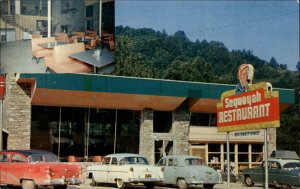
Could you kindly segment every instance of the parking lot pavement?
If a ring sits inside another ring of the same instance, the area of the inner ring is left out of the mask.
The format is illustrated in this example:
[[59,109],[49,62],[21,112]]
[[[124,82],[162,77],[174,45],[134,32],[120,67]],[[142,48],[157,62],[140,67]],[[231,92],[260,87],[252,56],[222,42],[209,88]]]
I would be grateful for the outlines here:
[[[88,184],[83,184],[79,186],[71,186],[67,188],[70,189],[117,189],[117,187],[113,185],[99,185],[95,187],[93,187]],[[239,183],[230,183],[230,189],[241,189],[245,188],[252,189],[264,189],[264,186],[257,186],[249,188],[244,186],[242,183],[238,182]],[[214,188],[215,189],[223,189],[228,188],[227,185],[227,183],[222,183],[224,184],[216,184]],[[134,185],[129,187],[127,188],[129,189],[147,189],[142,185]],[[175,187],[169,188],[171,187],[159,187],[157,186],[153,189],[179,189]],[[197,189],[203,189],[203,187],[197,187]]]
[[[85,184],[83,184],[79,186],[69,186],[68,189],[116,189],[118,188],[114,185],[99,185],[94,187],[90,186],[88,182]],[[247,187],[242,184],[244,183],[238,182],[236,183],[230,183],[230,189],[264,189],[264,185],[256,185],[253,187]],[[216,184],[214,188],[215,189],[227,189],[227,183],[225,182],[222,184]],[[128,189],[145,189],[147,188],[142,185],[135,185],[128,187]],[[157,186],[153,189],[179,189],[176,187],[171,187],[173,188],[167,187],[159,187]],[[198,187],[196,188],[190,188],[193,189],[205,189],[202,187]],[[300,189],[299,187],[293,187],[293,189]],[[279,185],[278,187],[274,188],[275,189],[281,189]]]
[[[84,183],[86,184],[82,184],[78,186],[76,185],[67,186],[69,187],[66,189],[116,189],[118,188],[114,185],[99,185],[94,187],[90,186],[89,182]],[[253,187],[247,187],[242,184],[244,183],[238,182],[236,183],[230,183],[230,189],[246,189],[244,188],[251,189],[264,189],[264,186],[262,185],[256,185]],[[215,189],[228,189],[226,181],[222,184],[216,184],[214,188]],[[128,187],[128,189],[145,189],[147,188],[142,185],[135,185]],[[157,186],[153,189],[179,189],[176,187],[159,187]],[[53,189],[53,187],[40,187],[37,189]],[[193,189],[205,189],[202,187],[198,187],[196,188],[190,188]],[[292,189],[300,189],[300,187],[295,187]],[[0,188],[7,189],[6,187],[1,187],[0,185]],[[280,189],[280,186],[279,186],[274,189]],[[21,187],[18,188],[21,189]]]

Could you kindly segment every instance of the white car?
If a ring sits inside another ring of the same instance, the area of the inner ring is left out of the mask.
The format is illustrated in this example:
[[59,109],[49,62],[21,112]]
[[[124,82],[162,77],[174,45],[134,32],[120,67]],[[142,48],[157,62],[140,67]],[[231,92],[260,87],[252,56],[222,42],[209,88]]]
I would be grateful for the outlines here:
[[117,187],[121,189],[125,188],[129,184],[136,184],[140,183],[144,184],[148,188],[153,188],[155,183],[163,181],[163,169],[157,166],[150,166],[146,158],[140,155],[124,153],[125,154],[113,154],[105,156],[105,157],[100,165],[93,165],[87,167],[87,177],[92,179],[91,185],[95,187],[97,183],[116,183]]

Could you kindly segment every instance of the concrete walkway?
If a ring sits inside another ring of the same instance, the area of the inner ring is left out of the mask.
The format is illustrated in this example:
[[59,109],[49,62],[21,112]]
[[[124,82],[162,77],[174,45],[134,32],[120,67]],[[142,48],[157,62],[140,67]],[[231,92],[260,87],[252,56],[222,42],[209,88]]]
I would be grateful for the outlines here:
[[19,41],[3,43],[0,43],[0,49],[1,47],[0,54],[1,59],[0,64],[0,73],[46,73],[46,67],[44,64],[43,59],[41,59],[38,65],[35,60],[32,60],[31,41],[32,40],[21,40]]

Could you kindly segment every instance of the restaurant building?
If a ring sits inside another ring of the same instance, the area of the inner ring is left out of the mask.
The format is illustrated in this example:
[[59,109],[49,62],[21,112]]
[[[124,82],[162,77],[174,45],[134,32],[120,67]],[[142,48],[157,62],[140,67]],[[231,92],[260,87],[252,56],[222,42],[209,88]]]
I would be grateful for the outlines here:
[[[110,153],[119,153],[126,152],[143,154],[152,163],[156,163],[161,156],[171,154],[188,154],[200,156],[211,166],[223,169],[226,153],[226,133],[218,133],[216,126],[216,106],[222,92],[234,89],[235,85],[230,85],[211,83],[189,82],[126,77],[82,74],[6,74],[6,91],[3,103],[3,128],[8,134],[4,136],[4,146],[10,149],[36,149],[52,151],[60,157],[63,161],[67,161],[67,156],[76,156],[78,161],[92,161],[94,156],[103,156]],[[263,131],[251,131],[247,132],[230,132],[230,158],[236,165],[236,172],[243,168],[257,166],[261,160],[263,151]],[[295,101],[294,90],[288,89],[273,89],[279,91],[280,101],[280,110],[283,110]],[[269,129],[268,135],[269,151],[276,149],[276,129]]]

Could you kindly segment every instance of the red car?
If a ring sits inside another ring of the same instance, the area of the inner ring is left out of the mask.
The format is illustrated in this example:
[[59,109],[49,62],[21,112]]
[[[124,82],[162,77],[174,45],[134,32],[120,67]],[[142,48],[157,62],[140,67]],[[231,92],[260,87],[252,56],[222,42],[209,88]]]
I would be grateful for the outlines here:
[[56,189],[66,189],[69,184],[80,184],[84,182],[82,175],[82,169],[80,165],[64,163],[61,163],[56,155],[50,152],[45,151],[31,150],[5,150],[0,152],[0,185],[15,186],[22,186],[23,189],[35,189],[39,186],[52,186]]

